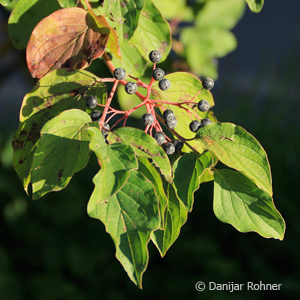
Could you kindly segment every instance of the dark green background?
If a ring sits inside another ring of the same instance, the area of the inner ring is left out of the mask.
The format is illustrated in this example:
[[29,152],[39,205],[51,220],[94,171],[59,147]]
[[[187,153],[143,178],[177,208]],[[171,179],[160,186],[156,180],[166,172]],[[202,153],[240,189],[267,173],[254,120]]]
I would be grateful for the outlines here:
[[[96,161],[91,161],[88,169],[76,175],[66,190],[49,195],[38,201],[33,201],[27,198],[18,179],[11,166],[10,136],[17,126],[18,112],[23,95],[32,88],[33,83],[29,77],[24,61],[25,52],[13,50],[7,38],[6,31],[7,14],[0,12],[1,29],[0,36],[1,51],[0,56],[0,124],[1,128],[0,153],[0,299],[8,300],[21,299],[45,300],[68,299],[130,299],[134,298],[155,299],[242,299],[264,299],[269,297],[295,299],[300,298],[300,249],[299,236],[300,232],[299,209],[300,158],[299,67],[300,39],[298,14],[300,7],[299,0],[281,1],[277,0],[267,1],[262,13],[257,15],[248,12],[234,30],[239,43],[236,51],[219,62],[219,76],[214,93],[216,103],[215,112],[220,121],[231,121],[244,127],[258,138],[268,153],[273,175],[275,203],[287,222],[286,238],[282,241],[265,239],[254,233],[241,234],[232,227],[217,220],[212,212],[212,184],[203,184],[196,195],[194,208],[178,239],[162,260],[154,247],[150,245],[150,262],[143,281],[144,290],[140,291],[131,282],[114,256],[114,244],[101,223],[88,217],[86,211],[87,202],[93,188],[91,179],[96,172]],[[245,284],[247,281],[284,284],[280,292],[197,292],[193,286],[200,280],[206,283],[210,281],[221,283],[233,282]]]

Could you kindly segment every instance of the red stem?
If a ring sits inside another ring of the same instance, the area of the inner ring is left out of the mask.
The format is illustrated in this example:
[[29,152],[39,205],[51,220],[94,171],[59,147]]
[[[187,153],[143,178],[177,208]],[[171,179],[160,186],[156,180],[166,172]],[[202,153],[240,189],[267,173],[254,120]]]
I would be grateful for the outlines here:
[[117,87],[119,83],[118,79],[117,81],[116,79],[115,81],[112,88],[111,92],[107,101],[106,102],[103,113],[99,122],[99,129],[101,130],[102,127],[106,117],[111,102]]

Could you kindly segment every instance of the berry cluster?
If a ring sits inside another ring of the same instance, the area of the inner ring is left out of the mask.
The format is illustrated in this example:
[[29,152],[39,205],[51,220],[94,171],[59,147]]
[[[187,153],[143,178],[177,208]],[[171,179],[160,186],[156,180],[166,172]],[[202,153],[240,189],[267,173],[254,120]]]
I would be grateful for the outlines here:
[[[155,65],[161,61],[161,55],[159,51],[154,50],[149,53],[149,59],[153,64],[152,78],[149,84],[144,83],[139,79],[127,74],[123,68],[114,68],[113,74],[114,78],[102,78],[100,82],[113,82],[113,86],[105,105],[99,104],[96,97],[90,96],[86,98],[86,104],[89,108],[94,109],[98,106],[102,106],[104,111],[94,110],[91,114],[91,120],[99,123],[99,128],[105,137],[107,136],[109,131],[122,122],[124,127],[128,118],[134,111],[143,106],[148,110],[142,117],[142,122],[145,127],[145,132],[154,137],[158,144],[162,146],[168,155],[176,153],[180,154],[184,145],[188,140],[179,135],[175,130],[178,122],[172,109],[163,109],[162,104],[172,105],[185,110],[192,119],[192,114],[201,120],[192,120],[189,127],[192,132],[196,132],[203,127],[212,124],[211,120],[207,118],[201,119],[198,115],[192,108],[197,107],[200,112],[207,112],[210,108],[209,103],[205,100],[201,100],[196,104],[193,102],[196,97],[202,90],[202,88],[192,99],[182,102],[173,102],[154,100],[150,98],[151,92],[151,88],[154,82],[158,80],[158,86],[160,90],[165,91],[169,89],[171,85],[170,81],[166,78],[164,70]],[[132,109],[125,111],[117,110],[110,105],[118,84],[123,84],[126,93],[132,95],[134,94],[140,98],[141,103]],[[210,90],[214,87],[214,80],[207,78],[202,81],[203,89]],[[162,126],[163,125],[176,136],[180,138],[173,141],[164,133]],[[110,127],[109,122],[115,115],[120,115],[117,121]],[[139,87],[147,89],[147,95],[145,96],[138,92]],[[162,115],[154,109],[158,107],[163,111]],[[135,81],[126,81],[125,79],[127,76]]]

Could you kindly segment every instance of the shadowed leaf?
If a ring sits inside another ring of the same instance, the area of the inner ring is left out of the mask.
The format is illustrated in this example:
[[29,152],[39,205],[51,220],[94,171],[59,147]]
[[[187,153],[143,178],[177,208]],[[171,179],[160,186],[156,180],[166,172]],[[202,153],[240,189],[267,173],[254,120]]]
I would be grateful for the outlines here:
[[151,183],[147,178],[137,171],[131,171],[130,175],[125,185],[113,196],[107,200],[100,197],[102,184],[98,173],[94,178],[95,188],[88,204],[88,214],[92,217],[100,220],[105,226],[106,230],[111,236],[115,244],[116,250],[116,257],[122,265],[130,278],[137,286],[142,287],[142,276],[148,264],[149,256],[147,246],[150,239],[150,233],[154,230],[158,228],[159,224],[158,202]]
[[102,83],[96,82],[98,78],[94,75],[86,71],[81,71],[69,72],[65,70],[57,70],[47,75],[39,81],[32,91],[25,95],[20,112],[20,123],[19,128],[15,135],[12,143],[14,152],[13,159],[13,165],[18,175],[23,183],[24,189],[27,191],[30,180],[30,171],[34,152],[36,148],[36,143],[40,137],[40,131],[43,125],[50,119],[54,117],[61,112],[68,109],[75,108],[86,109],[85,96],[92,95],[97,97],[99,103],[103,103],[105,98],[106,91],[105,87]]
[[22,49],[26,48],[28,42],[32,32],[35,27],[42,19],[55,11],[61,9],[57,1],[57,0],[18,0],[9,18],[8,23],[8,32],[11,40],[14,46],[18,49]]
[[56,117],[48,121],[43,127],[41,131],[41,138],[37,144],[37,148],[34,154],[32,165],[32,173],[31,178],[33,194],[33,199],[37,199],[52,191],[57,191],[66,187],[74,174],[82,169],[87,165],[89,158],[89,136],[85,129],[91,122],[90,116],[81,110],[77,109],[72,109],[63,112]]

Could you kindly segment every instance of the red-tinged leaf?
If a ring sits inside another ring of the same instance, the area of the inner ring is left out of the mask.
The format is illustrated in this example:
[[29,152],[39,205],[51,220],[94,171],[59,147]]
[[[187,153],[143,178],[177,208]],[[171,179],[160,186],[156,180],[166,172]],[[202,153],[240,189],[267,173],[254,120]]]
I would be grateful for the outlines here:
[[34,29],[27,47],[27,62],[29,70],[34,78],[39,78],[56,69],[63,68],[67,68],[72,70],[84,68],[94,59],[102,56],[105,50],[109,35],[110,29],[98,26],[88,12],[83,9],[74,7],[58,10],[42,20]]
[[121,53],[119,45],[119,41],[118,36],[115,30],[109,26],[104,16],[96,16],[94,12],[91,10],[88,11],[96,23],[99,28],[108,28],[110,29],[110,33],[107,44],[108,49],[115,55],[119,58],[121,58]]

